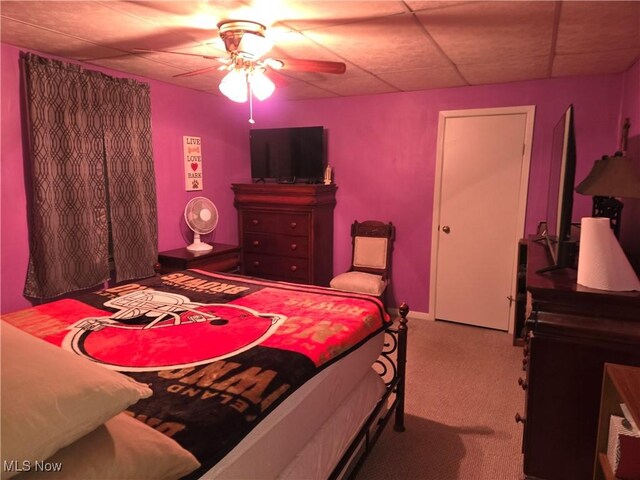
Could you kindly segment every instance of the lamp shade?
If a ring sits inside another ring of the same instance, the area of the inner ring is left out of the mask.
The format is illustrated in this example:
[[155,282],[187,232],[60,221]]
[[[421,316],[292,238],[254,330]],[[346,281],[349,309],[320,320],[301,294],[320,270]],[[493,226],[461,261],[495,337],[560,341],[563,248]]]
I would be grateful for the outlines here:
[[275,89],[275,85],[270,79],[266,77],[262,71],[255,71],[247,78],[251,83],[251,91],[256,97],[260,101],[264,100],[272,95]]
[[640,281],[630,264],[625,254],[611,229],[609,219],[601,217],[582,218],[578,262],[577,283],[587,287],[611,291],[623,291],[640,290]]
[[246,102],[248,98],[247,81],[247,76],[244,71],[237,69],[233,69],[224,77],[219,85],[220,91],[231,100],[240,103]]
[[577,192],[584,195],[614,197],[640,198],[640,180],[633,167],[631,160],[627,157],[620,155],[615,155],[611,157],[605,156],[601,159],[596,161],[589,174],[576,188]]

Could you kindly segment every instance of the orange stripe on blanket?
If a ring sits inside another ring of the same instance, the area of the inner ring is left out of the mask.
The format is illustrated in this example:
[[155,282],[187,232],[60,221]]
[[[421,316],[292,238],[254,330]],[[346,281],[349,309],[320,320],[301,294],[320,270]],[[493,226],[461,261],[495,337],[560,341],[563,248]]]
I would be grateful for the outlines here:
[[37,306],[0,316],[1,319],[30,334],[48,341],[60,347],[63,338],[68,332],[68,327],[78,321],[88,317],[110,315],[104,310],[98,309],[82,302],[69,298]]

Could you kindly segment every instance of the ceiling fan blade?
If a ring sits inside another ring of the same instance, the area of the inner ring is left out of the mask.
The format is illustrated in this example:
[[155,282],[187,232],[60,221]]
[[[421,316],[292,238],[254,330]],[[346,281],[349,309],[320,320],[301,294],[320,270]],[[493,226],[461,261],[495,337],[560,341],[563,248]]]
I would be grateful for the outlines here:
[[290,58],[279,58],[274,60],[282,64],[281,70],[293,70],[307,72],[329,73],[334,74],[343,74],[346,70],[346,64],[342,62],[338,62],[317,60],[298,59]]
[[180,52],[164,50],[152,49],[134,48],[133,51],[139,53],[165,53],[179,55],[200,57],[201,58],[213,60],[217,60],[222,62],[226,62],[227,58],[223,57],[211,56],[184,52]]
[[200,69],[188,72],[181,73],[179,74],[173,75],[174,78],[185,77],[193,76],[209,72],[209,71],[218,70],[220,69],[220,66],[209,66],[211,67],[207,67]]

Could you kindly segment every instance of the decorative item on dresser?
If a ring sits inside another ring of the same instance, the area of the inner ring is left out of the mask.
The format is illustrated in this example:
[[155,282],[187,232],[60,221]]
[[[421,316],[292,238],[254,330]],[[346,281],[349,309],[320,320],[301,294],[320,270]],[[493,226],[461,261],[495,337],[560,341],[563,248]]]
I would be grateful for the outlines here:
[[239,271],[240,261],[240,247],[235,245],[231,245],[216,243],[211,243],[212,249],[204,252],[195,252],[191,251],[186,248],[180,248],[159,253],[160,273],[167,273],[180,270],[191,269],[198,269],[210,272],[226,272],[233,273]]
[[531,297],[532,312],[526,323],[527,330],[525,352],[526,378],[518,380],[525,393],[525,415],[516,414],[516,421],[524,423],[524,473],[530,477],[551,480],[579,480],[592,478],[595,459],[601,389],[605,362],[640,367],[640,292],[612,292],[584,287],[578,284],[576,269],[566,268],[543,273],[536,273],[550,263],[545,246],[530,237],[527,250],[527,289]]
[[239,235],[242,249],[241,270],[242,274],[277,280],[328,286],[332,277],[333,263],[333,212],[335,205],[336,185],[308,184],[261,184],[233,184],[232,188],[235,194],[235,205],[238,211]]

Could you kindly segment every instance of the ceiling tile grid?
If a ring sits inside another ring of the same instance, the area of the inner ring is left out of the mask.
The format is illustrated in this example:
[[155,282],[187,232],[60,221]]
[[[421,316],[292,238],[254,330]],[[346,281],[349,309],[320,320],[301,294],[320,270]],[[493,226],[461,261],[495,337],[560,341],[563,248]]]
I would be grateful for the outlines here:
[[[275,46],[265,57],[304,59],[344,63],[347,71],[343,74],[287,70],[269,73],[277,85],[279,97],[294,100],[359,95],[509,82],[576,75],[592,75],[624,72],[640,58],[640,1],[418,1],[264,0],[136,1],[132,0],[72,1],[1,0],[0,5],[0,41],[14,46],[97,65],[219,95],[218,84],[226,72],[223,59],[228,57],[216,26],[225,18],[255,21],[264,24]],[[135,49],[161,50],[178,53],[142,52]],[[189,76],[183,75],[200,71],[205,73]]]

